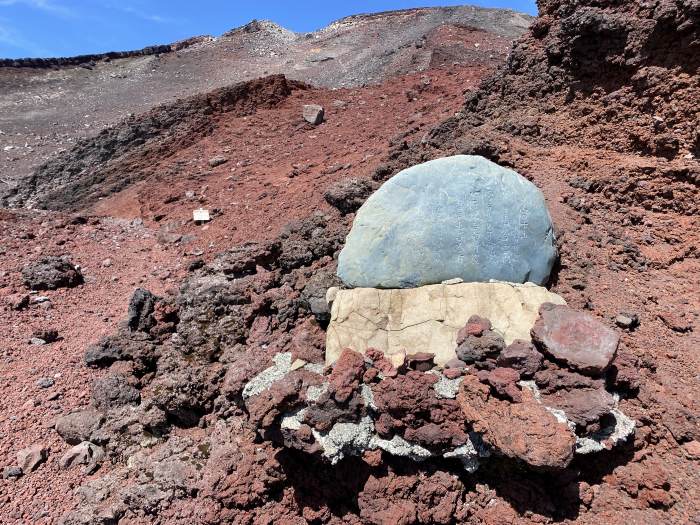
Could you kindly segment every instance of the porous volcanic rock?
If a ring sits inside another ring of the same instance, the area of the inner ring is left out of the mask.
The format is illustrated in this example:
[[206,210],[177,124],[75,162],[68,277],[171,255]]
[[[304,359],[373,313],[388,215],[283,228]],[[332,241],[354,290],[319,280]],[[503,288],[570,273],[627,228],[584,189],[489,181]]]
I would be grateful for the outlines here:
[[351,213],[357,211],[371,194],[373,190],[373,185],[368,179],[352,178],[351,179],[343,180],[331,186],[324,194],[325,200],[344,214]]
[[543,360],[542,354],[535,349],[531,342],[522,340],[515,340],[501,352],[497,359],[497,366],[512,368],[518,371],[522,377],[527,378],[532,377],[541,367]]
[[467,282],[498,280],[518,283],[531,282],[542,284],[547,282],[557,255],[552,223],[542,194],[538,188],[517,173],[478,156],[459,155],[434,160],[405,169],[387,182],[365,202],[358,212],[338,261],[338,276],[350,287],[407,288],[432,284],[460,277]]
[[542,467],[556,467],[561,468],[567,466],[573,458],[576,442],[576,438],[565,422],[560,421],[543,405],[539,403],[529,389],[522,389],[522,403],[511,403],[506,400],[497,400],[491,395],[489,387],[479,382],[476,376],[469,375],[463,380],[458,399],[466,420],[473,425],[475,430],[482,433],[484,441],[506,456],[520,459],[531,465]]
[[605,370],[615,356],[619,340],[619,336],[615,330],[605,325],[589,314],[576,311],[565,305],[557,305],[546,303],[540,307],[540,315],[531,332],[533,339],[543,351],[557,360],[562,361],[575,370],[589,374],[598,374]]
[[305,121],[313,125],[317,125],[321,124],[324,120],[324,108],[317,104],[308,104],[303,106],[302,114]]
[[89,408],[90,409],[81,410],[62,416],[57,419],[55,427],[57,432],[68,444],[77,445],[84,441],[90,441],[92,435],[99,427],[104,420],[104,415],[96,410]]
[[475,314],[488,318],[507,345],[518,339],[530,339],[529,333],[536,319],[539,306],[546,302],[564,304],[564,300],[544,288],[531,284],[522,285],[509,283],[496,282],[492,283],[464,283],[431,285],[417,288],[389,290],[362,288],[338,291],[331,306],[331,321],[327,329],[326,358],[328,363],[334,362],[345,347],[364,353],[369,348],[379,349],[397,363],[403,362],[404,352],[411,354],[423,351],[434,353],[436,363],[442,365],[456,357],[455,350],[458,333],[468,319]]
[[46,256],[25,265],[22,269],[22,275],[25,285],[32,290],[53,290],[64,287],[74,287],[83,283],[83,277],[79,268],[72,264],[67,257]]

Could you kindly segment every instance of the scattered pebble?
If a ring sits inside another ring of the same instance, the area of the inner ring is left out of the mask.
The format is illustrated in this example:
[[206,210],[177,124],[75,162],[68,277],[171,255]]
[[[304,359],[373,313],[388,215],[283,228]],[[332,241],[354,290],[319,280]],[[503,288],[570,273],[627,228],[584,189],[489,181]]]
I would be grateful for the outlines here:
[[48,388],[52,387],[55,383],[54,379],[50,378],[40,378],[36,383],[38,387],[43,388]]

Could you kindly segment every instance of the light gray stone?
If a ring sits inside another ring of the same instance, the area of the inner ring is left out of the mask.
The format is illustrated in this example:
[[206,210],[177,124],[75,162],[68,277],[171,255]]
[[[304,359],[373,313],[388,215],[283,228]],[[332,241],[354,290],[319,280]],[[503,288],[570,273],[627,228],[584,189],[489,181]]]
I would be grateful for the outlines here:
[[88,474],[95,471],[104,457],[104,450],[100,447],[88,441],[84,441],[68,450],[59,460],[59,466],[64,469],[68,469],[75,465],[86,465],[84,472]]
[[242,394],[244,398],[255,396],[266,390],[276,381],[280,379],[291,370],[292,360],[292,353],[278,353],[273,358],[274,365],[266,369],[256,376],[245,386]]
[[324,119],[324,108],[319,105],[315,104],[303,105],[303,118],[308,122],[313,125],[318,125],[322,123]]
[[543,285],[548,279],[557,255],[552,224],[542,193],[536,186],[517,173],[478,156],[460,155],[438,159],[408,168],[392,178],[370,197],[359,210],[338,261],[338,275],[349,287],[410,288],[460,278],[467,282],[485,282],[491,279],[518,283],[531,282]]
[[48,456],[48,451],[43,444],[38,443],[17,452],[17,461],[23,473],[27,474],[35,470],[44,462],[45,462]]

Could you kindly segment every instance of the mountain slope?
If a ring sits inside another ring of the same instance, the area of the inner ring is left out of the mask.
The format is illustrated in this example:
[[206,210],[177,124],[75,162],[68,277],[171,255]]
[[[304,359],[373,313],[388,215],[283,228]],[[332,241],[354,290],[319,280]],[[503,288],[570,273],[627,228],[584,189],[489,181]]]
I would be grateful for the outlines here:
[[69,149],[81,138],[95,136],[99,131],[120,121],[130,114],[139,114],[161,104],[267,75],[284,74],[291,79],[329,88],[354,87],[369,83],[378,83],[394,75],[424,70],[438,64],[464,63],[479,66],[494,66],[503,60],[512,40],[526,29],[532,17],[511,11],[464,6],[460,7],[419,9],[349,17],[313,33],[297,34],[272,23],[255,21],[216,38],[204,37],[171,46],[176,50],[169,53],[140,55],[74,64],[69,60],[42,67],[0,67],[0,192],[0,196],[58,151]]

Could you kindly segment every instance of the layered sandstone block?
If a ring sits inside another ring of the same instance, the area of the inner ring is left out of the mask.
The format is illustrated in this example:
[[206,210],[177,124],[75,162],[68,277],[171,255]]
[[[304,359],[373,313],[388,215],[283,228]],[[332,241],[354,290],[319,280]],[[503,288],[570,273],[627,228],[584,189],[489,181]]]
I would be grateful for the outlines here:
[[489,319],[508,345],[516,339],[530,340],[530,332],[537,318],[540,305],[544,303],[565,304],[564,299],[542,287],[530,283],[520,284],[501,282],[440,284],[407,289],[391,289],[357,288],[332,292],[331,320],[327,331],[326,350],[326,363],[334,363],[344,348],[351,348],[363,354],[367,348],[377,348],[397,363],[403,362],[404,355],[423,351],[435,353],[435,362],[442,365],[456,357],[455,351],[457,332],[473,314]]

